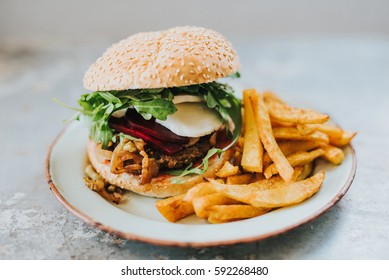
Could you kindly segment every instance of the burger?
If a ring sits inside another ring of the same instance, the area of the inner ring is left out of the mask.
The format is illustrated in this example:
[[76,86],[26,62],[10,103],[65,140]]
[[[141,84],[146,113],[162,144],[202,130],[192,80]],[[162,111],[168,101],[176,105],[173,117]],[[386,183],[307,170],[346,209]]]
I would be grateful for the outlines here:
[[79,116],[83,116],[89,128],[89,140],[87,146],[88,159],[97,173],[109,184],[147,196],[163,198],[180,194],[208,178],[214,178],[216,172],[225,161],[233,159],[235,144],[239,137],[242,123],[240,99],[235,98],[233,88],[217,80],[230,76],[238,76],[239,59],[230,42],[217,32],[205,28],[185,26],[156,32],[138,33],[111,46],[87,71],[84,78],[84,87],[92,92],[81,95],[79,102]]

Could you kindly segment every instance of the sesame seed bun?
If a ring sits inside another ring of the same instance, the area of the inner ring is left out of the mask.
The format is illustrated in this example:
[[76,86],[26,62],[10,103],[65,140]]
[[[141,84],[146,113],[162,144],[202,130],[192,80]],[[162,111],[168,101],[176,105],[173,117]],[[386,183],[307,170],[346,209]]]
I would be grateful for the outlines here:
[[149,88],[177,87],[203,83],[208,83],[227,76],[237,71],[240,66],[239,59],[230,42],[225,39],[222,35],[210,29],[186,26],[172,28],[164,31],[141,33],[133,35],[111,46],[87,71],[84,78],[84,87],[89,90],[98,91],[119,90]]
[[87,146],[87,152],[90,162],[96,171],[102,176],[104,180],[111,184],[127,190],[129,190],[142,195],[152,197],[163,198],[182,194],[186,192],[195,185],[205,181],[205,178],[216,178],[215,174],[231,156],[233,151],[229,150],[223,153],[222,153],[220,157],[215,156],[209,160],[209,166],[206,172],[200,175],[189,175],[182,177],[180,184],[174,184],[170,181],[176,176],[163,174],[153,178],[150,183],[144,184],[140,184],[139,176],[126,173],[116,174],[111,173],[110,168],[110,163],[99,161],[97,151],[98,145],[90,139]]

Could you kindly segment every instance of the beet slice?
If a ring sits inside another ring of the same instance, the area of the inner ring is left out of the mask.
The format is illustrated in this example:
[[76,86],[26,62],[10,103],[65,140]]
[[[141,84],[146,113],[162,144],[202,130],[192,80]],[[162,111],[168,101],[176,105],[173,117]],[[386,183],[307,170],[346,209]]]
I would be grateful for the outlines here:
[[133,137],[142,139],[143,140],[154,148],[160,150],[169,155],[175,154],[183,149],[183,147],[174,143],[159,140],[145,133],[145,131],[139,130],[129,127],[128,122],[125,118],[117,118],[111,116],[109,120],[109,126],[113,129],[120,132],[124,133]]
[[191,140],[187,137],[180,136],[174,133],[170,130],[160,124],[156,122],[154,118],[150,120],[146,120],[138,113],[134,110],[128,109],[125,115],[129,128],[134,129],[143,133],[144,134],[152,136],[154,138],[167,142],[181,144],[186,144]]

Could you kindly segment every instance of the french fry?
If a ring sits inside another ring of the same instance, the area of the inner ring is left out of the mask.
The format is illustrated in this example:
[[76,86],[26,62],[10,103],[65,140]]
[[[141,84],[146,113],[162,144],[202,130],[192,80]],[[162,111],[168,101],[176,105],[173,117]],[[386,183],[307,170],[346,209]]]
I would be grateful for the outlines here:
[[258,191],[259,190],[266,190],[271,188],[275,188],[286,183],[285,182],[279,175],[275,176],[274,176],[268,179],[263,179],[252,183],[247,185],[240,185],[243,187],[256,187]]
[[[258,188],[258,190],[265,190],[273,188],[276,188],[287,183],[278,175],[275,176],[270,177],[272,178],[265,179],[267,178],[246,185],[249,186],[254,186]],[[291,182],[294,182],[298,180],[301,180],[302,174],[304,170],[304,167],[299,166],[294,168],[294,172],[292,177]]]
[[275,188],[264,190],[259,190],[254,186],[242,188],[242,185],[226,185],[213,183],[218,192],[220,192],[231,198],[256,207],[263,208],[274,208],[283,207],[299,203],[310,197],[318,191],[322,185],[325,177],[325,172],[323,171],[307,179],[283,185]]
[[301,135],[297,128],[293,127],[275,127],[273,130],[273,134],[276,139],[279,140],[286,140],[284,139],[293,140],[310,140],[323,142],[328,144],[330,141],[328,135],[322,132],[318,131],[316,131],[310,134],[306,135]]
[[334,125],[328,124],[323,124],[318,126],[318,130],[326,134],[331,138],[341,138],[343,133],[343,130],[340,128]]
[[322,146],[324,152],[325,153],[321,156],[330,162],[335,165],[339,165],[344,159],[345,156],[343,151],[339,148],[334,146],[328,145]]
[[[298,141],[300,140],[286,140],[278,142],[278,144],[282,152],[285,156],[301,151],[308,151],[316,148],[320,146],[322,142],[316,141],[312,141],[304,140]],[[263,163],[265,166],[271,163],[271,159],[267,153],[265,153],[263,159]]]
[[270,119],[267,108],[263,100],[262,95],[258,94],[253,94],[250,99],[252,100],[253,108],[257,108],[254,113],[257,123],[259,130],[260,139],[263,144],[265,149],[273,161],[276,165],[280,175],[286,182],[290,181],[293,175],[294,170],[290,165],[286,158],[281,151],[273,135]]
[[314,124],[322,123],[326,122],[329,118],[329,116],[325,114],[320,113],[313,110],[302,109],[300,108],[295,108],[282,103],[276,102],[269,100],[266,104],[268,108],[270,117],[278,121],[295,123]]
[[270,209],[260,208],[254,207],[250,205],[215,205],[208,211],[209,215],[207,220],[211,223],[221,223],[234,221],[244,219],[255,217],[266,213],[270,211]]
[[304,135],[308,135],[314,132],[319,129],[320,125],[321,124],[296,124],[296,127],[299,133],[304,136]]
[[189,203],[185,201],[183,201],[185,194],[181,194],[183,195],[174,196],[166,199],[156,201],[156,206],[158,210],[167,220],[171,222],[175,222],[194,213],[194,209],[191,203]]
[[308,163],[303,166],[303,170],[302,171],[297,177],[296,181],[298,181],[306,179],[311,173],[313,169],[313,163],[312,161]]
[[296,125],[295,123],[285,122],[280,121],[272,119],[271,120],[272,127],[295,127]]
[[199,218],[208,218],[208,211],[212,206],[219,205],[226,205],[230,204],[239,203],[239,202],[235,200],[228,197],[221,193],[212,193],[214,194],[210,194],[195,198],[192,203],[193,205],[194,210],[196,214]]
[[[292,167],[298,166],[300,165],[304,165],[312,161],[316,158],[321,156],[325,153],[323,149],[319,148],[310,152],[298,152],[287,156],[287,159]],[[264,174],[266,178],[270,178],[272,176],[278,173],[278,172],[277,168],[275,164],[271,164],[265,169]]]
[[226,161],[222,167],[216,174],[218,177],[223,178],[238,174],[239,170],[239,167],[233,165],[227,161]]
[[247,184],[251,183],[254,179],[255,178],[255,174],[253,173],[247,173],[243,174],[235,175],[227,177],[226,182],[228,184]]
[[342,129],[336,126],[329,124],[325,123],[323,124],[297,124],[296,126],[301,135],[307,135],[313,133],[314,131],[318,131],[322,132],[326,134],[331,138],[339,138],[341,137],[343,133]]
[[334,138],[330,137],[330,144],[338,147],[342,147],[348,145],[355,136],[356,134],[356,132],[343,131],[342,136],[339,138]]
[[[189,203],[192,203],[194,199],[205,195],[211,194],[216,192],[216,191],[213,185],[209,182],[205,182],[197,185],[188,190],[188,191],[184,196],[182,200]],[[221,182],[217,182],[217,183],[222,184]]]
[[265,103],[270,102],[277,102],[282,104],[286,104],[285,102],[274,93],[269,91],[265,91],[264,93],[263,91],[263,95]]
[[245,135],[244,140],[243,153],[241,161],[241,165],[244,170],[250,172],[262,172],[263,168],[262,163],[263,151],[263,147],[259,137],[258,127],[255,120],[252,105],[249,97],[256,93],[255,90],[244,90],[243,93],[243,99],[245,110],[244,120],[245,126]]

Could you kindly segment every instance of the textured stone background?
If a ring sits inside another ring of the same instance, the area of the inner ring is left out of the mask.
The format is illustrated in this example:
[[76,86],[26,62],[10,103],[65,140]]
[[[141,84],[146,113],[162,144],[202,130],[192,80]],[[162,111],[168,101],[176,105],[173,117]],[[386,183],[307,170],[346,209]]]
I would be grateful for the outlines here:
[[[261,26],[261,20],[247,20],[230,32],[222,24],[209,18],[206,22],[227,32],[242,59],[242,83],[247,86],[274,90],[289,100],[302,100],[329,114],[345,128],[360,132],[354,141],[358,162],[357,175],[348,193],[335,207],[317,219],[285,234],[259,242],[203,249],[164,247],[126,240],[107,234],[84,223],[73,216],[57,201],[46,183],[44,166],[48,147],[63,126],[62,121],[69,116],[69,112],[50,101],[53,96],[72,106],[83,92],[82,77],[88,66],[113,42],[122,37],[125,26],[111,34],[106,30],[91,26],[91,39],[72,22],[66,34],[64,15],[58,14],[59,20],[52,24],[59,30],[58,34],[49,27],[54,15],[38,11],[46,1],[37,1],[36,6],[18,10],[23,1],[13,1],[2,1],[0,33],[4,35],[0,41],[0,183],[0,259],[389,259],[389,123],[389,41],[386,22],[388,7],[385,1],[373,1],[377,6],[366,8],[366,18],[356,12],[347,15],[348,20],[360,18],[362,22],[346,28],[347,22],[341,22],[338,13],[326,30],[326,20],[316,21],[310,13],[311,29],[299,27],[294,19],[301,13],[290,14],[291,26],[287,31],[310,31],[318,29],[320,34],[284,34],[287,24]],[[253,27],[244,37],[236,31],[255,23],[262,28],[256,33]],[[31,8],[38,21],[22,20]],[[74,20],[83,23],[79,26],[85,31],[88,25],[78,13]],[[158,23],[156,19],[153,25],[129,29],[145,30],[156,29]],[[328,17],[334,9],[329,4],[320,7]],[[202,21],[191,14],[189,23],[201,25]],[[354,11],[364,11],[363,6],[357,4]],[[339,7],[346,12],[348,0]],[[233,18],[236,25],[245,17]],[[273,30],[277,36],[271,37],[269,30]],[[180,22],[170,20],[167,24]]]

